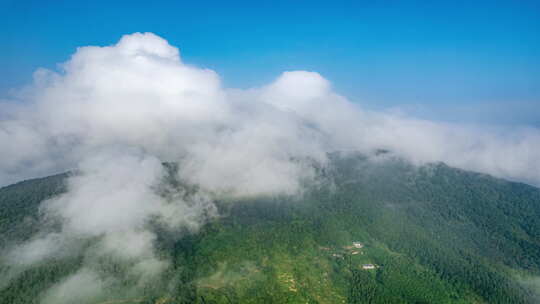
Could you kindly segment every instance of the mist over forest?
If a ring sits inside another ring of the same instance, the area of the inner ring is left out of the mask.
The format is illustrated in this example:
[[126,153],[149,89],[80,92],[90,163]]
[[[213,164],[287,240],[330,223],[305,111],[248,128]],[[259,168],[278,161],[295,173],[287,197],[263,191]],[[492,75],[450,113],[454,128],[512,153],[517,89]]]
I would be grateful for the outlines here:
[[268,84],[248,89],[226,88],[217,72],[184,62],[179,49],[153,33],[135,33],[123,36],[116,44],[105,46],[82,46],[55,70],[37,69],[33,82],[0,102],[0,161],[0,303],[424,303],[537,303],[539,289],[540,251],[540,130],[531,127],[449,123],[416,118],[403,113],[370,110],[335,91],[331,82],[315,71],[285,71]]

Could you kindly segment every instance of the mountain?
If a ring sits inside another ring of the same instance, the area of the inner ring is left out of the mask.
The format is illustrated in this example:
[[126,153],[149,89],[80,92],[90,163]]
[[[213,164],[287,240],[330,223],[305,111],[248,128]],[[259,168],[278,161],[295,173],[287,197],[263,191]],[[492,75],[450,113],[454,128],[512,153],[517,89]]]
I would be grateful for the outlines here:
[[[113,261],[102,261],[102,275],[116,278],[116,283],[108,287],[104,295],[89,297],[87,303],[400,303],[538,303],[540,265],[540,189],[521,183],[511,182],[485,175],[452,168],[442,163],[416,166],[382,152],[376,157],[335,153],[330,155],[330,165],[318,169],[317,182],[308,185],[301,196],[282,195],[238,198],[215,198],[220,216],[206,224],[196,233],[185,231],[159,231],[155,246],[161,255],[171,261],[170,266],[156,279],[143,284],[134,282],[129,276],[129,266]],[[40,231],[44,220],[39,211],[39,203],[67,190],[65,183],[68,173],[26,181],[0,189],[0,247],[7,248],[24,242]],[[6,279],[0,279],[0,303],[40,303],[47,291],[84,266],[85,254],[58,257],[19,271],[4,258],[0,259],[0,270]],[[185,187],[171,175],[171,182],[177,187]]]

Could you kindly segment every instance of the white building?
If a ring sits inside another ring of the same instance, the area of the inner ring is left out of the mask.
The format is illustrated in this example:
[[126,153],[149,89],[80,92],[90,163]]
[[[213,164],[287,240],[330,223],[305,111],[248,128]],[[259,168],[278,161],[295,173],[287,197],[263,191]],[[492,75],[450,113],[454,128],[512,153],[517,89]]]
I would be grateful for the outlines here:
[[364,246],[362,243],[358,242],[353,242],[353,246],[356,248],[363,248]]
[[362,265],[362,268],[365,269],[375,269],[376,267],[375,265],[371,264],[366,264]]

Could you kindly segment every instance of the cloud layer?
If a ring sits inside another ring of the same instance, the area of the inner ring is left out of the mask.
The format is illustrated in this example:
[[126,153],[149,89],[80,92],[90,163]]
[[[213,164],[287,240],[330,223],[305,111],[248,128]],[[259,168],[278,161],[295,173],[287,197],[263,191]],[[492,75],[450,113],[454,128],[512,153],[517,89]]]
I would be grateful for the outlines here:
[[305,170],[290,162],[291,157],[308,157],[324,162],[326,151],[345,149],[365,151],[384,148],[416,162],[444,161],[454,166],[487,173],[502,177],[540,184],[540,134],[537,129],[499,130],[438,123],[385,113],[368,112],[332,91],[331,83],[317,73],[302,71],[285,72],[269,85],[248,90],[222,88],[218,74],[212,71],[191,66],[181,61],[178,49],[170,45],[163,39],[150,33],[136,33],[123,37],[116,45],[104,47],[80,47],[70,60],[62,64],[60,73],[41,69],[35,73],[35,82],[12,100],[3,102],[0,126],[0,140],[6,144],[0,151],[0,184],[6,184],[23,179],[75,168],[88,156],[104,149],[136,148],[162,161],[186,160],[184,177],[212,188],[256,193],[283,189],[293,190],[299,174]]

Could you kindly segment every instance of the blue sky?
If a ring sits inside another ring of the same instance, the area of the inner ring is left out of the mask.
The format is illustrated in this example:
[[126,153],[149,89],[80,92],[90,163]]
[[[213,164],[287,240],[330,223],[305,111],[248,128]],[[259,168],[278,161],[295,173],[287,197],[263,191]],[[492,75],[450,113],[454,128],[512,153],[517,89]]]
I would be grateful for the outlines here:
[[136,32],[154,32],[179,47],[184,61],[218,71],[227,87],[247,87],[263,85],[278,76],[282,71],[299,69],[319,72],[333,83],[335,90],[370,109],[396,108],[423,118],[465,122],[540,126],[540,1],[248,1],[50,1],[0,0],[0,32],[3,42],[0,51],[0,96],[6,96],[10,88],[21,86],[30,82],[32,73],[37,67],[55,68],[57,63],[66,61],[78,46],[113,44],[124,34]]

